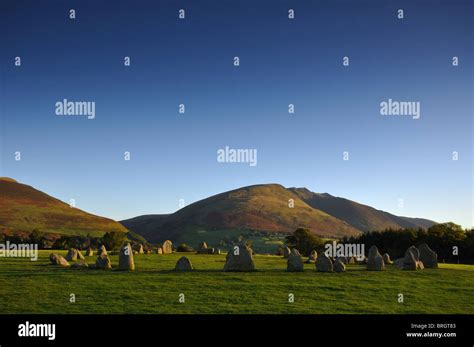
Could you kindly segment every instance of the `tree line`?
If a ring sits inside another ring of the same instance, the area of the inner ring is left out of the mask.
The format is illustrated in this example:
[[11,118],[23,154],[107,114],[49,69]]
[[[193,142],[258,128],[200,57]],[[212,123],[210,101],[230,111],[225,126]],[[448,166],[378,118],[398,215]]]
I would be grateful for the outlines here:
[[24,243],[37,244],[39,249],[67,249],[71,248],[86,249],[89,247],[96,249],[103,245],[109,250],[118,249],[124,242],[128,241],[132,242],[136,241],[133,236],[122,232],[107,232],[101,237],[93,237],[89,235],[84,236],[70,235],[60,235],[42,232],[38,230],[33,230],[28,236],[14,235],[0,235],[0,241],[4,242],[8,241],[17,244]]
[[[387,253],[394,259],[403,257],[406,250],[412,245],[416,246],[425,243],[438,254],[438,262],[455,263],[474,264],[474,229],[467,230],[456,224],[451,222],[432,225],[429,229],[414,229],[410,228],[394,230],[395,229],[389,229],[367,232],[355,237],[346,237],[338,241],[339,243],[364,244],[367,252],[369,247],[375,245],[382,254]],[[312,250],[323,253],[325,244],[334,240],[325,240],[316,235],[312,234],[309,229],[299,228],[293,234],[286,237],[285,243],[288,247],[298,249],[302,255],[308,256]]]

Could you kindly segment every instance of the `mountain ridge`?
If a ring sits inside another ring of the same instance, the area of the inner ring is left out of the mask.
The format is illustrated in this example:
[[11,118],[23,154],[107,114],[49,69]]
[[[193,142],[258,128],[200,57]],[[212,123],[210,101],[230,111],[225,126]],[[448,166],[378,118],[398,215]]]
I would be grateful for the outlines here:
[[336,197],[327,193],[315,193],[305,188],[298,188],[292,187],[287,189],[292,191],[312,207],[323,211],[345,221],[354,227],[363,232],[388,229],[413,228],[421,228],[426,229],[436,223],[428,219],[407,217],[394,215],[388,212],[374,208],[370,206],[363,204],[341,197]]

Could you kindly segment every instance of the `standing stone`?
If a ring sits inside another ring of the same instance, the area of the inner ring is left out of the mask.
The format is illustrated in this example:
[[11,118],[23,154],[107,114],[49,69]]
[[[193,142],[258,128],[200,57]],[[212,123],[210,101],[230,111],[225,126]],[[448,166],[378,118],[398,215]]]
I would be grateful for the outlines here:
[[103,255],[107,255],[107,251],[104,245],[102,245],[99,249],[97,253],[98,256]]
[[290,256],[291,252],[291,251],[286,245],[283,249],[283,256],[284,258],[288,258]]
[[119,269],[122,270],[128,270],[133,271],[135,268],[133,255],[133,251],[131,246],[130,243],[126,243],[128,244],[123,245],[120,251],[119,256]]
[[438,259],[437,253],[432,250],[425,242],[418,247],[420,255],[420,259],[422,262],[425,268],[438,268]]
[[140,254],[144,254],[143,244],[142,246],[142,244],[139,244],[137,248],[137,253]]
[[177,262],[175,266],[175,270],[178,271],[191,271],[193,270],[193,266],[191,262],[186,256],[182,256]]
[[387,253],[386,252],[383,256],[384,263],[387,264],[393,264],[393,261],[391,259],[389,254]]
[[163,254],[163,249],[160,247],[158,247],[156,251],[157,254]]
[[304,271],[304,266],[301,255],[297,249],[293,249],[290,254],[287,261],[287,271],[292,272],[300,272]]
[[85,254],[87,256],[93,256],[94,253],[92,248],[90,247],[89,246]]
[[355,258],[356,257],[351,256],[353,257],[349,257],[348,262],[348,264],[356,264],[357,262]]
[[170,240],[166,240],[163,244],[162,246],[162,250],[163,254],[171,254],[172,252],[172,242]]
[[237,271],[246,272],[255,270],[255,266],[252,254],[252,249],[248,246],[243,243],[239,243],[238,245],[233,246],[231,250],[227,253],[226,262],[224,266],[224,271]]
[[332,272],[333,270],[333,264],[330,258],[323,252],[322,254],[317,257],[316,263],[315,265],[318,272]]
[[338,257],[337,256],[336,261],[339,260],[345,265],[349,262],[348,261],[346,257]]
[[316,250],[312,250],[306,262],[307,263],[315,263],[317,259],[318,255]]
[[382,256],[379,252],[377,247],[374,244],[369,250],[369,255],[367,261],[367,270],[372,271],[381,271],[385,269],[385,264]]
[[420,254],[417,248],[413,246],[409,247],[411,248],[408,248],[403,259],[403,263],[402,268],[404,270],[408,270],[415,271],[419,269],[421,270],[425,269],[423,264],[419,259],[419,254]]
[[69,261],[77,261],[78,256],[77,255],[77,249],[73,248],[70,248],[66,256],[66,260]]
[[77,253],[77,259],[81,260],[85,260],[85,258],[81,252],[80,250],[76,249]]
[[420,251],[414,246],[410,246],[407,250],[406,252],[410,251],[413,255],[416,261],[419,261],[420,259]]
[[54,265],[58,265],[61,266],[66,267],[70,265],[66,259],[60,255],[53,253],[51,253],[49,258],[51,263]]
[[334,271],[337,272],[344,272],[346,271],[346,267],[344,263],[341,259],[342,258],[338,258],[334,263]]
[[206,242],[201,242],[198,246],[197,253],[200,254],[210,254],[208,248],[208,246]]
[[107,254],[105,253],[106,254],[101,253],[103,254],[99,255],[96,261],[96,267],[100,269],[108,269],[112,268],[111,262]]
[[214,253],[214,254],[219,255],[221,254],[221,250],[219,248],[215,248]]

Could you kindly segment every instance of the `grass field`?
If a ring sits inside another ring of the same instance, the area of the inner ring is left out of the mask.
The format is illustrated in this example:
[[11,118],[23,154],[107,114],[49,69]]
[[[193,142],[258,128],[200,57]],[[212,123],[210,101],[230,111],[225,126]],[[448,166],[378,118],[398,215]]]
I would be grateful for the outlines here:
[[[177,259],[184,254],[135,256],[136,272],[126,272],[89,269],[83,270],[64,268],[48,265],[49,251],[40,251],[40,257],[37,262],[19,258],[0,258],[0,313],[211,313],[302,313],[317,314],[342,313],[346,314],[383,313],[474,313],[474,266],[443,264],[439,268],[415,272],[401,271],[390,267],[385,272],[369,272],[359,265],[348,266],[347,273],[317,273],[313,264],[307,264],[304,273],[286,273],[286,259],[274,256],[255,256],[257,271],[252,273],[222,273],[226,256],[187,254],[197,270],[190,273],[177,273],[172,270]],[[288,303],[289,292],[295,295],[295,303]],[[185,294],[185,303],[178,303],[179,293]],[[399,292],[404,295],[404,304],[397,301]],[[119,256],[111,256],[112,264],[117,265]],[[70,303],[70,293],[75,293],[76,303]],[[96,256],[87,258],[87,262],[91,264],[95,262]]]
[[218,230],[206,231],[199,227],[191,226],[193,227],[184,228],[182,233],[181,238],[176,244],[182,243],[186,243],[189,245],[197,245],[204,241],[211,247],[222,248],[221,240],[226,240],[237,241],[240,235],[248,242],[250,242],[253,250],[259,253],[264,253],[275,254],[279,247],[277,246],[284,245],[285,237],[289,234],[268,233],[264,234],[264,233],[244,231],[240,230]]

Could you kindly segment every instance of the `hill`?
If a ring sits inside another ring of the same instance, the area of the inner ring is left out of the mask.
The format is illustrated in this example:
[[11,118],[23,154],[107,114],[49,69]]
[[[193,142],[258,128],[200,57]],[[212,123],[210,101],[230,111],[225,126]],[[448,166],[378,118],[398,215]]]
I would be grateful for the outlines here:
[[437,223],[430,220],[418,218],[401,217],[344,198],[336,197],[326,193],[315,193],[305,188],[288,188],[295,194],[313,208],[323,211],[333,216],[346,222],[355,228],[364,232],[377,230],[380,231],[390,228],[394,229],[407,228],[421,228],[426,229]]
[[[313,233],[327,237],[338,237],[356,235],[361,232],[346,223],[322,211],[313,208],[303,201],[296,195],[279,184],[266,184],[245,187],[215,195],[189,205],[170,215],[147,215],[120,222],[137,233],[143,235],[149,242],[159,242],[168,238],[175,241],[189,242],[185,234],[201,229],[211,231],[248,230],[289,233],[300,227],[309,228]],[[289,200],[294,201],[294,208],[289,207]]]
[[28,233],[36,229],[42,232],[49,233],[56,233],[70,235],[82,235],[101,236],[106,232],[112,231],[119,232],[129,232],[124,226],[113,220],[88,213],[76,208],[72,208],[67,204],[40,191],[30,186],[18,182],[10,178],[1,177],[0,180],[0,232],[13,232]]

